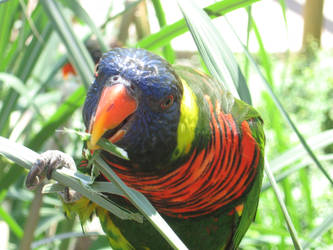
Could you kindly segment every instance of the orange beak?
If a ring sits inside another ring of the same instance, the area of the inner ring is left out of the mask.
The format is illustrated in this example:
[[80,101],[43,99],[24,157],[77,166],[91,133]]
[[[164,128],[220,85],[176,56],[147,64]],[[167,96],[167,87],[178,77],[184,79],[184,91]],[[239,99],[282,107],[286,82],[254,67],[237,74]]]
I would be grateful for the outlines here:
[[[125,85],[121,84],[115,84],[117,85],[107,86],[103,89],[97,108],[94,119],[90,125],[89,131],[91,134],[90,140],[87,145],[89,149],[94,150],[99,148],[97,144],[99,140],[103,135],[107,131],[115,128],[121,124],[125,119],[135,111],[137,107],[137,103],[135,99],[127,92]],[[127,131],[120,129],[109,139],[112,143],[116,142],[124,136]]]

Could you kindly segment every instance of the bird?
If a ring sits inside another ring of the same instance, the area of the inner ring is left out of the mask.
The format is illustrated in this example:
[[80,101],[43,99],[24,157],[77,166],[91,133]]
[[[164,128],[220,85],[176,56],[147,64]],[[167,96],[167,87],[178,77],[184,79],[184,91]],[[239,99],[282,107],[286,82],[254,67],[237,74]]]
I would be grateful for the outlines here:
[[[242,239],[256,216],[263,175],[265,138],[262,119],[257,111],[250,105],[234,97],[214,78],[196,69],[179,65],[171,65],[161,57],[144,49],[134,48],[115,48],[103,54],[96,67],[95,79],[89,89],[83,108],[83,121],[87,130],[91,135],[86,148],[92,153],[99,150],[102,158],[122,180],[126,185],[140,192],[147,198],[189,249],[237,249]],[[165,239],[160,235],[145,218],[142,223],[129,220],[123,220],[83,197],[72,203],[68,208],[79,213],[84,221],[96,213],[113,249],[172,249]],[[122,159],[100,148],[98,141],[103,137],[127,152],[129,160]],[[131,211],[138,211],[125,197],[115,195],[108,195],[114,202]],[[28,175],[27,184],[31,186],[36,175],[36,170]],[[100,174],[99,179],[108,181],[106,177]]]

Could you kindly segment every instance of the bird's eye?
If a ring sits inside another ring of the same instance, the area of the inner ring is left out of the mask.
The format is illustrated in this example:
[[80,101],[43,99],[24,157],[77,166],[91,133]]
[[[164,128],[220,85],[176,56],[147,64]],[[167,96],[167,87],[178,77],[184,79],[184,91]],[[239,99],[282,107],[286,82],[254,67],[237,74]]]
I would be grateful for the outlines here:
[[163,110],[170,108],[174,102],[174,96],[172,95],[167,96],[165,99],[164,99],[160,105]]
[[119,75],[113,75],[110,79],[111,82],[114,83],[118,82],[119,78]]

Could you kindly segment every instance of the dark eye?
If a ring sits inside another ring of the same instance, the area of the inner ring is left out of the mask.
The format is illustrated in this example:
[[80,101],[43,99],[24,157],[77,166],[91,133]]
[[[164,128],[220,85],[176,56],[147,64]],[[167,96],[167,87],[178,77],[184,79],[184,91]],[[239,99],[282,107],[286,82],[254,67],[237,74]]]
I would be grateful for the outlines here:
[[111,82],[113,83],[117,83],[120,77],[118,76],[120,75],[113,75],[110,79]]
[[174,96],[172,95],[167,96],[165,99],[164,99],[160,105],[163,110],[167,109],[172,106],[172,105],[174,101]]

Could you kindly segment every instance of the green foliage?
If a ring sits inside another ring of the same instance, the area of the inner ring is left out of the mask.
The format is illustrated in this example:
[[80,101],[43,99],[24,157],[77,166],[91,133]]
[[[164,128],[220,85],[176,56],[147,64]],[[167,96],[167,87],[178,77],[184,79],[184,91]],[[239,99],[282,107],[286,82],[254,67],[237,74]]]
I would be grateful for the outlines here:
[[[77,160],[81,158],[82,142],[77,134],[60,132],[64,127],[83,130],[81,110],[86,90],[92,79],[93,65],[83,41],[95,36],[100,46],[105,51],[110,43],[117,44],[117,24],[124,16],[132,11],[141,1],[137,1],[118,12],[113,11],[114,1],[110,3],[109,8],[112,14],[105,17],[105,21],[98,27],[88,10],[82,7],[79,1],[69,1],[41,0],[34,6],[34,1],[22,0],[0,1],[0,135],[41,152],[50,149],[60,149],[70,154]],[[236,56],[246,76],[253,103],[263,116],[266,128],[268,161],[283,193],[283,198],[301,242],[304,248],[327,249],[333,245],[332,188],[327,179],[315,166],[295,135],[283,118],[269,93],[256,87],[252,80],[257,78],[257,71],[252,69],[260,69],[289,116],[297,126],[302,137],[306,138],[311,151],[318,158],[325,169],[329,169],[327,175],[333,176],[332,168],[333,150],[332,136],[333,120],[332,102],[333,94],[333,56],[332,51],[323,51],[313,48],[313,57],[309,58],[304,55],[272,55],[266,50],[254,17],[249,10],[248,39],[252,31],[260,49],[255,62],[242,55]],[[7,223],[10,233],[8,243],[10,249],[17,249],[24,234],[24,225],[33,212],[29,211],[34,195],[23,186],[26,171],[1,156],[0,161],[0,221]],[[257,217],[241,245],[245,249],[292,249],[293,245],[286,227],[283,214],[270,186],[266,180],[263,189]],[[45,195],[40,212],[40,217],[32,240],[39,249],[66,249],[82,232],[80,223],[75,219],[69,227],[66,223],[61,203],[56,196]],[[161,54],[171,62],[177,62],[180,54],[171,47],[170,41],[187,31],[186,21],[182,19],[174,23],[169,24],[162,0],[147,1],[155,11],[149,14],[148,19],[159,23],[160,31],[150,35],[139,41],[131,41],[127,45],[145,48]],[[205,11],[212,19],[240,8],[247,7],[257,0],[222,0],[206,7]],[[90,249],[101,249],[107,246],[105,238],[99,234],[93,234]],[[62,78],[61,69],[68,61],[72,62],[78,75],[71,75],[66,79]],[[288,26],[284,1],[280,0],[283,22]],[[68,239],[61,244],[59,239],[67,232],[73,232]],[[224,64],[231,69],[235,68],[235,62]],[[50,236],[49,242],[43,247],[43,240]],[[246,91],[245,86],[240,85],[241,90]],[[201,63],[189,61],[193,64]]]

